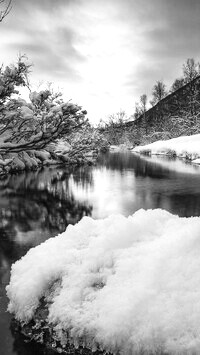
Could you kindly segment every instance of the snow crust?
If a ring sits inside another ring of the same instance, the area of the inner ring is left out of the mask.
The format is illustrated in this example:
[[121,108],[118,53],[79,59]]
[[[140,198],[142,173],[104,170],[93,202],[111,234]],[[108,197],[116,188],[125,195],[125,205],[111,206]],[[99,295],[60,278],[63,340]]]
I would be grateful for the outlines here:
[[143,146],[139,146],[135,147],[132,151],[141,153],[148,152],[148,150],[150,154],[161,154],[165,155],[170,153],[175,152],[177,156],[185,158],[189,158],[191,160],[196,160],[195,163],[199,163],[196,159],[200,157],[200,134],[195,134],[197,135],[188,136],[184,136],[163,141],[157,141],[153,143]]
[[[93,345],[97,343],[103,348],[119,354],[144,354],[166,352],[170,354],[199,354],[200,344],[200,217],[182,218],[171,214],[164,210],[139,210],[132,216],[113,215],[103,220],[94,220],[86,216],[75,226],[70,225],[64,233],[32,249],[20,260],[15,263],[12,267],[10,284],[7,288],[7,293],[10,300],[9,311],[14,313],[16,318],[26,322],[32,318],[42,296],[46,296],[49,303],[49,322],[53,323],[58,335],[62,338],[63,330],[68,329],[77,342],[82,338],[88,339]],[[50,288],[55,281],[58,285],[56,289]]]

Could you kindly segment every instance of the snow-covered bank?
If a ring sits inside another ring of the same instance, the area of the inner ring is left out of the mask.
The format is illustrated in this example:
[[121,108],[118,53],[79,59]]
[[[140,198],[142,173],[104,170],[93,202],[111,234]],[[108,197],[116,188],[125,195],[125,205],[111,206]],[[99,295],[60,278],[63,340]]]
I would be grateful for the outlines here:
[[0,176],[3,176],[9,173],[36,170],[41,167],[45,166],[58,165],[75,165],[79,166],[85,164],[91,164],[95,163],[97,156],[97,150],[95,151],[94,149],[88,152],[83,150],[80,154],[69,154],[70,149],[69,144],[62,140],[57,141],[59,142],[49,145],[47,149],[39,150],[34,149],[25,151],[15,152],[8,153],[0,155]]
[[183,158],[189,159],[190,160],[194,163],[200,164],[200,134],[195,134],[197,135],[188,136],[184,136],[163,141],[157,141],[148,145],[140,146],[135,147],[135,148],[131,151],[136,152],[143,154],[155,154],[164,155],[177,156]]
[[[28,321],[33,317],[42,297],[46,297],[46,301],[49,305],[48,322],[53,325],[62,343],[66,341],[65,333],[67,329],[77,344],[80,339],[91,346],[97,343],[103,348],[114,352],[118,351],[122,354],[157,353],[164,352],[174,354],[199,354],[200,344],[200,257],[200,217],[190,218],[180,218],[162,210],[139,210],[134,215],[127,218],[121,215],[111,216],[103,220],[94,220],[86,216],[75,226],[70,225],[66,232],[32,249],[20,260],[12,266],[11,279],[7,291],[10,300],[9,311],[14,313],[16,318],[23,322]],[[51,287],[55,283],[57,287]]]

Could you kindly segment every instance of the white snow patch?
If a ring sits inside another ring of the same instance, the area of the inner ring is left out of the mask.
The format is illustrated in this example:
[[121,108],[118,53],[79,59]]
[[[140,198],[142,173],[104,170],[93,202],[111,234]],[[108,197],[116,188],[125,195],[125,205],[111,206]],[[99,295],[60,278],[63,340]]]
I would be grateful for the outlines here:
[[94,343],[98,343],[105,349],[122,354],[153,353],[161,351],[173,354],[199,354],[200,344],[200,217],[180,218],[164,210],[139,210],[134,215],[127,218],[121,215],[114,215],[102,220],[95,220],[85,216],[77,225],[68,227],[65,233],[48,240],[39,246],[31,249],[23,258],[15,263],[12,267],[10,284],[7,288],[7,293],[10,299],[9,311],[14,313],[17,319],[24,321],[30,320],[33,316],[40,299],[55,280],[61,279],[61,285],[56,293],[52,293],[49,309],[49,322],[53,323],[59,334],[65,329],[70,329],[73,338],[87,337]]
[[[200,134],[195,134],[197,135],[188,136],[184,136],[163,141],[157,141],[153,143],[143,146],[138,146],[136,147],[131,151],[141,153],[149,152],[149,154],[165,155],[169,153],[174,151],[175,152],[177,156],[184,158],[188,158],[191,160],[195,160],[200,157]],[[197,161],[194,162],[197,163]]]
[[195,164],[200,164],[200,158],[196,158],[198,159],[195,159],[191,162]]

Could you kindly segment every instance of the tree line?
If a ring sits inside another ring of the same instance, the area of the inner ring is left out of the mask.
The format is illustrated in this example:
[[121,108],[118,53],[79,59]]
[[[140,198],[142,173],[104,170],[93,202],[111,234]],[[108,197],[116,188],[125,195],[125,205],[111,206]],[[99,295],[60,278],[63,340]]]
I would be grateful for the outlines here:
[[[200,75],[200,63],[196,62],[194,58],[188,58],[184,64],[183,63],[182,71],[183,69],[182,75],[180,78],[176,78],[168,91],[166,86],[163,80],[158,80],[154,86],[153,85],[152,94],[152,98],[149,102],[152,107],[154,106],[160,101],[167,96],[167,95],[172,93],[179,89],[185,85],[192,82],[192,81]],[[146,94],[141,94],[139,103],[135,103],[135,106],[134,119],[136,119],[142,115],[144,115],[147,110],[148,98]]]
[[200,132],[200,81],[197,80],[200,74],[200,63],[189,57],[183,65],[182,76],[174,80],[169,91],[167,91],[164,81],[157,81],[153,88],[151,102],[152,110],[148,110],[148,99],[146,94],[141,95],[139,103],[136,103],[134,115],[128,116],[124,110],[122,110],[109,116],[107,121],[101,120],[98,127],[101,133],[102,131],[111,144],[125,144],[131,146],[137,144],[144,144],[161,139],[167,139],[178,136],[195,134]]

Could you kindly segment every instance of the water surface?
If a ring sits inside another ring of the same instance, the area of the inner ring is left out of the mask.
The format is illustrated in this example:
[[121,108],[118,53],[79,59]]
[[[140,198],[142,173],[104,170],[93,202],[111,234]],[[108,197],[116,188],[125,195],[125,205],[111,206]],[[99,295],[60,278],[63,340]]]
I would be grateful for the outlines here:
[[100,156],[97,166],[68,170],[67,168],[55,167],[46,168],[33,172],[11,175],[0,181],[0,355],[40,355],[40,350],[29,344],[25,344],[18,338],[12,336],[10,328],[11,316],[5,312],[7,307],[7,299],[5,293],[5,286],[9,281],[9,277],[11,264],[17,260],[27,252],[29,248],[35,246],[65,230],[68,224],[77,222],[85,215],[95,218],[103,218],[111,214],[121,213],[127,216],[142,208],[163,208],[174,214],[185,217],[200,216],[200,167],[179,160],[160,157],[141,157],[130,152],[108,154]]

